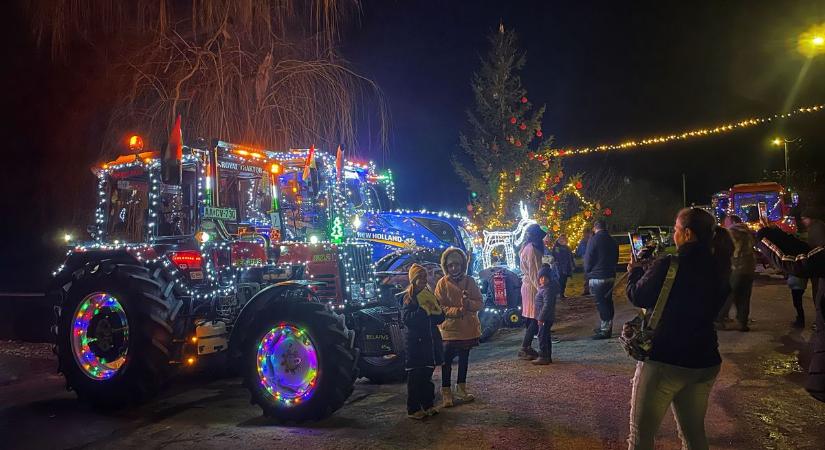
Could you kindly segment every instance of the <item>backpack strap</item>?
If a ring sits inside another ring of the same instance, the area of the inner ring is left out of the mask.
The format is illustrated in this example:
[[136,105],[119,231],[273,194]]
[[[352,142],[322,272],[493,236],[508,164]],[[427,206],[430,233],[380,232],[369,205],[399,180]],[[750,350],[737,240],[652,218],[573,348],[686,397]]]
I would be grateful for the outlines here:
[[674,256],[669,256],[670,263],[667,273],[653,310],[650,316],[649,323],[649,328],[654,331],[662,315],[674,283],[677,271],[678,271],[678,258]]

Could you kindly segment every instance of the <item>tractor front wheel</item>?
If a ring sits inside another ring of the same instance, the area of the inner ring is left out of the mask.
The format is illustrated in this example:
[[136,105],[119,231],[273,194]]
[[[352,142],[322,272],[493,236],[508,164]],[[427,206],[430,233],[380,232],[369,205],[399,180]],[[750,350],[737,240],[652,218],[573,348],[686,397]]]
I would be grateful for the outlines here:
[[264,415],[283,421],[299,422],[325,418],[341,407],[353,391],[357,370],[356,365],[357,351],[353,349],[351,333],[335,315],[320,304],[311,302],[293,302],[259,318],[252,328],[244,349],[244,381],[251,394],[251,401],[262,408]]

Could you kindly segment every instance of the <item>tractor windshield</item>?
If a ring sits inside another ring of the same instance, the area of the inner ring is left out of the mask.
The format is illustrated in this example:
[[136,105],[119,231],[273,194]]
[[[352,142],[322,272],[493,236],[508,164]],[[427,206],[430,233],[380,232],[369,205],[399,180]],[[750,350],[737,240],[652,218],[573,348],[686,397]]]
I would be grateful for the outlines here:
[[270,218],[269,214],[272,209],[272,201],[271,188],[268,176],[243,172],[222,171],[220,182],[220,207],[234,210],[230,217],[234,216],[234,219],[230,218],[222,220],[230,234],[237,234],[239,225],[270,226]]

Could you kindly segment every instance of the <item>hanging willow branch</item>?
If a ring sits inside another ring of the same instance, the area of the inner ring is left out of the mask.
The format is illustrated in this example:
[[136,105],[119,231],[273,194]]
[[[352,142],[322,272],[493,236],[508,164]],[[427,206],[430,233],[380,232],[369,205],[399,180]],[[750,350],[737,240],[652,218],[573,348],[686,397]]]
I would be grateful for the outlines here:
[[381,91],[373,82],[349,69],[334,49],[343,21],[361,7],[357,1],[328,0],[304,1],[282,0],[226,0],[181,2],[138,0],[123,2],[115,0],[45,0],[30,3],[35,35],[41,44],[48,42],[55,58],[67,58],[69,46],[77,38],[107,46],[107,51],[119,54],[111,67],[114,76],[120,79],[117,105],[112,114],[103,148],[111,152],[127,130],[141,130],[156,147],[164,143],[175,115],[182,114],[185,137],[218,137],[225,140],[277,149],[315,145],[332,149],[340,143],[349,148],[357,148],[358,120],[377,115],[380,122],[380,141],[386,143],[386,111]]

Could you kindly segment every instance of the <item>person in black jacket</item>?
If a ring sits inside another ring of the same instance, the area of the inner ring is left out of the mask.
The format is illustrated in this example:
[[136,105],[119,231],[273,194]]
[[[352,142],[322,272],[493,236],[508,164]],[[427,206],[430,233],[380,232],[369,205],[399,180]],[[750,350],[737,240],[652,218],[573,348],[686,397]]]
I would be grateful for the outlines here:
[[585,276],[588,281],[589,291],[594,295],[601,322],[592,339],[609,339],[612,335],[612,323],[614,315],[613,292],[616,269],[619,254],[618,245],[608,232],[605,222],[601,220],[596,220],[593,226],[593,236],[589,239],[585,253],[584,262]]
[[555,319],[555,312],[556,302],[560,289],[554,270],[550,265],[543,265],[537,275],[539,288],[536,294],[534,302],[536,313],[535,318],[538,330],[539,351],[538,358],[531,362],[535,365],[547,365],[552,363],[552,353],[551,328]]
[[438,325],[444,321],[445,317],[435,296],[427,287],[427,271],[422,265],[414,264],[409,269],[410,284],[403,301],[402,318],[406,332],[406,355],[405,366],[407,373],[408,387],[407,411],[410,418],[419,420],[438,413],[434,406],[435,387],[432,381],[432,375],[435,367],[443,364],[442,341]]
[[559,298],[564,299],[567,281],[573,274],[575,267],[574,257],[572,252],[568,246],[568,240],[566,235],[562,234],[556,240],[552,250],[552,255],[553,255],[559,280],[560,290]]
[[757,234],[757,248],[775,267],[791,275],[813,279],[817,279],[814,298],[816,307],[815,322],[816,328],[813,338],[813,354],[809,367],[805,388],[814,398],[825,403],[825,320],[823,316],[823,304],[825,297],[825,247],[821,245],[813,247],[804,242],[789,235],[765,222]]
[[628,441],[630,449],[653,449],[654,438],[668,407],[672,406],[684,448],[707,449],[708,445],[704,424],[710,391],[720,370],[721,363],[714,321],[730,290],[729,282],[733,244],[727,231],[715,225],[715,218],[701,209],[687,208],[680,211],[675,222],[674,239],[678,248],[678,265],[672,263],[672,257],[668,256],[646,263],[632,263],[628,268],[627,297],[634,305],[653,310],[671,265],[676,265],[675,277],[652,341],[652,347],[649,360],[638,363],[633,381],[630,417],[630,433]]

